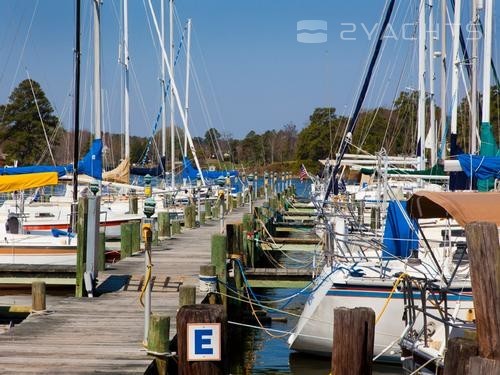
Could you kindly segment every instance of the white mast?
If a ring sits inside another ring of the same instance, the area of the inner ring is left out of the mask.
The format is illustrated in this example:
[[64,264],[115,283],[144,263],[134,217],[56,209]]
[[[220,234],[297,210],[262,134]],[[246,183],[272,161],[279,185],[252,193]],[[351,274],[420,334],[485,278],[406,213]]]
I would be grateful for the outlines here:
[[124,0],[123,3],[123,57],[124,79],[124,112],[125,148],[125,159],[128,160],[130,159],[130,130],[129,95],[129,68],[128,63],[129,63],[128,40],[128,0]]
[[459,50],[460,27],[461,13],[461,0],[456,0],[454,13],[453,32],[453,49],[452,56],[453,62],[452,85],[452,102],[451,125],[451,134],[456,136],[457,130],[458,102],[458,94],[459,72],[460,59]]
[[426,63],[425,59],[426,27],[426,0],[420,0],[419,21],[419,58],[418,81],[419,96],[418,101],[418,121],[417,142],[418,168],[421,170],[425,169],[425,150],[424,146],[425,128],[425,115],[426,95],[425,84],[426,68],[425,70]]
[[478,115],[478,106],[477,102],[478,96],[477,94],[478,90],[478,43],[479,31],[478,27],[479,17],[479,10],[480,2],[477,0],[472,0],[472,47],[471,68],[472,72],[471,85],[471,113],[470,136],[470,140],[469,151],[471,154],[475,154],[477,150],[477,137]]
[[[189,118],[188,114],[189,110],[189,96],[190,74],[190,59],[191,37],[191,19],[187,19],[187,34],[186,57],[186,81],[185,104],[185,109],[186,125],[189,126]],[[187,155],[187,135],[188,134],[184,133],[184,155]]]
[[491,80],[491,70],[492,48],[492,39],[493,17],[493,0],[485,0],[484,44],[483,59],[483,93],[482,116],[482,124],[490,124],[490,108],[491,94],[490,90]]
[[93,25],[93,36],[94,58],[94,75],[93,77],[94,85],[93,89],[94,93],[94,139],[101,139],[101,121],[102,117],[101,112],[101,84],[100,61],[100,0],[94,0]]
[[440,98],[441,106],[441,129],[440,138],[444,141],[440,150],[442,159],[446,159],[446,122],[447,118],[446,111],[447,110],[446,103],[446,97],[447,91],[446,89],[447,71],[446,28],[447,20],[447,11],[446,0],[441,0],[441,68],[441,74],[440,72],[441,86]]
[[[161,95],[162,111],[161,115],[162,131],[162,156],[166,157],[167,152],[166,143],[166,99],[165,93],[166,89],[165,72],[165,65],[163,60],[161,57],[160,61],[161,65]],[[165,42],[165,29],[164,24],[165,26],[164,13],[164,0],[161,0],[161,42],[164,46]]]
[[171,140],[171,187],[175,189],[175,135],[174,112],[174,93],[173,86],[174,64],[174,41],[173,12],[173,0],[169,0],[169,10],[170,44],[170,70],[171,68],[170,77],[170,122],[171,134],[170,132]]
[[435,35],[434,24],[434,0],[428,0],[428,4],[430,9],[429,18],[429,69],[430,81],[429,79],[430,87],[430,126],[429,131],[430,137],[431,165],[432,166],[436,165],[437,160],[436,127],[436,111],[435,88],[434,46],[434,39]]
[[[176,105],[184,127],[184,131],[185,131],[188,137],[188,141],[191,152],[197,168],[200,174],[203,186],[206,184],[203,176],[201,172],[201,168],[197,157],[196,152],[189,129],[186,125],[186,120],[185,113],[183,109],[178,95],[178,91],[167,55],[164,44],[161,44],[161,50],[163,59],[165,63],[168,74],[171,82],[171,86],[174,96]],[[156,17],[151,1],[152,0],[148,0],[148,4],[153,20],[157,36],[161,42],[161,36]]]

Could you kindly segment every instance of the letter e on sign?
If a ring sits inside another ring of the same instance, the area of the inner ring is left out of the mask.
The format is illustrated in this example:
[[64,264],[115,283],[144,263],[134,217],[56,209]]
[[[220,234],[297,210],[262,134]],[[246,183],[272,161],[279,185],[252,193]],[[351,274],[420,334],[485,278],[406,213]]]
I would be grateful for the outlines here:
[[220,323],[187,323],[187,361],[221,361],[221,327]]

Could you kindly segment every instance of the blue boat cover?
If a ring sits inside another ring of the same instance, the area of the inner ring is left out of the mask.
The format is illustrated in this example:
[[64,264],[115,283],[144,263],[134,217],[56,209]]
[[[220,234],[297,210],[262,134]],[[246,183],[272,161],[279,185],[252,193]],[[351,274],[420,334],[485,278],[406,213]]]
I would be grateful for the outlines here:
[[49,166],[43,165],[41,166],[34,166],[12,167],[4,167],[0,168],[0,175],[10,175],[29,174],[36,173],[53,172],[57,172],[59,177],[67,174],[73,171],[72,165],[64,166]]
[[[100,180],[102,179],[102,139],[97,139],[93,141],[90,151],[78,162],[78,173],[88,175]],[[15,175],[48,172],[57,172],[59,177],[73,172],[73,164],[69,164],[65,166],[50,166],[44,165],[38,166],[6,167],[0,168],[0,175]]]
[[[394,201],[390,201],[388,207],[383,242],[385,247],[385,251],[383,255],[383,259],[389,260],[395,257],[408,257],[411,253],[412,250],[418,249],[419,245],[417,233],[418,225],[417,221],[414,219],[405,218],[406,208],[406,201],[400,201],[400,206],[398,206],[398,202]],[[414,230],[411,229],[407,220],[410,220],[413,226]],[[403,211],[402,213],[399,207],[402,207]]]
[[[192,180],[196,179],[199,175],[198,170],[192,166],[192,164],[188,158],[183,158],[183,166],[182,177],[187,178]],[[229,176],[238,176],[238,171],[234,170],[220,171],[214,171],[202,170],[203,177],[206,179],[210,179],[214,180],[220,177],[226,177],[229,172]]]
[[476,178],[480,180],[485,180],[491,178],[500,178],[500,156],[486,156],[466,154],[457,155],[459,162],[462,169],[469,178],[471,177]]
[[78,164],[78,170],[77,168],[79,174],[85,174],[95,178],[95,179],[102,180],[102,151],[103,145],[101,139],[95,139],[93,142],[89,151]]

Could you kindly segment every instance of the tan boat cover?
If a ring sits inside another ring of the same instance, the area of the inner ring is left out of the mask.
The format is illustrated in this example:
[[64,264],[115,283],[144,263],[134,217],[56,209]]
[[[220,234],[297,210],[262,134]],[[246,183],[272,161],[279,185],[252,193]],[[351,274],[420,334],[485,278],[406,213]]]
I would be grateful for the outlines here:
[[103,180],[106,181],[116,182],[120,183],[129,184],[130,180],[130,163],[129,159],[123,159],[120,163],[115,169],[103,173]]
[[421,191],[414,194],[407,202],[407,211],[411,217],[417,218],[443,218],[452,217],[462,226],[475,221],[483,221],[496,223],[500,227],[500,192],[433,192]]

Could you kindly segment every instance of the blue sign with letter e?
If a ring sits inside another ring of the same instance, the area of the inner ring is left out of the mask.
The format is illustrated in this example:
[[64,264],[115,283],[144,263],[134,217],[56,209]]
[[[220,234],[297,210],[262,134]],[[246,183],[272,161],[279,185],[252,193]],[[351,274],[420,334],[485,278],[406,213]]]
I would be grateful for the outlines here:
[[188,344],[187,357],[187,361],[219,361],[221,358],[221,344],[220,323],[187,323],[187,346]]

